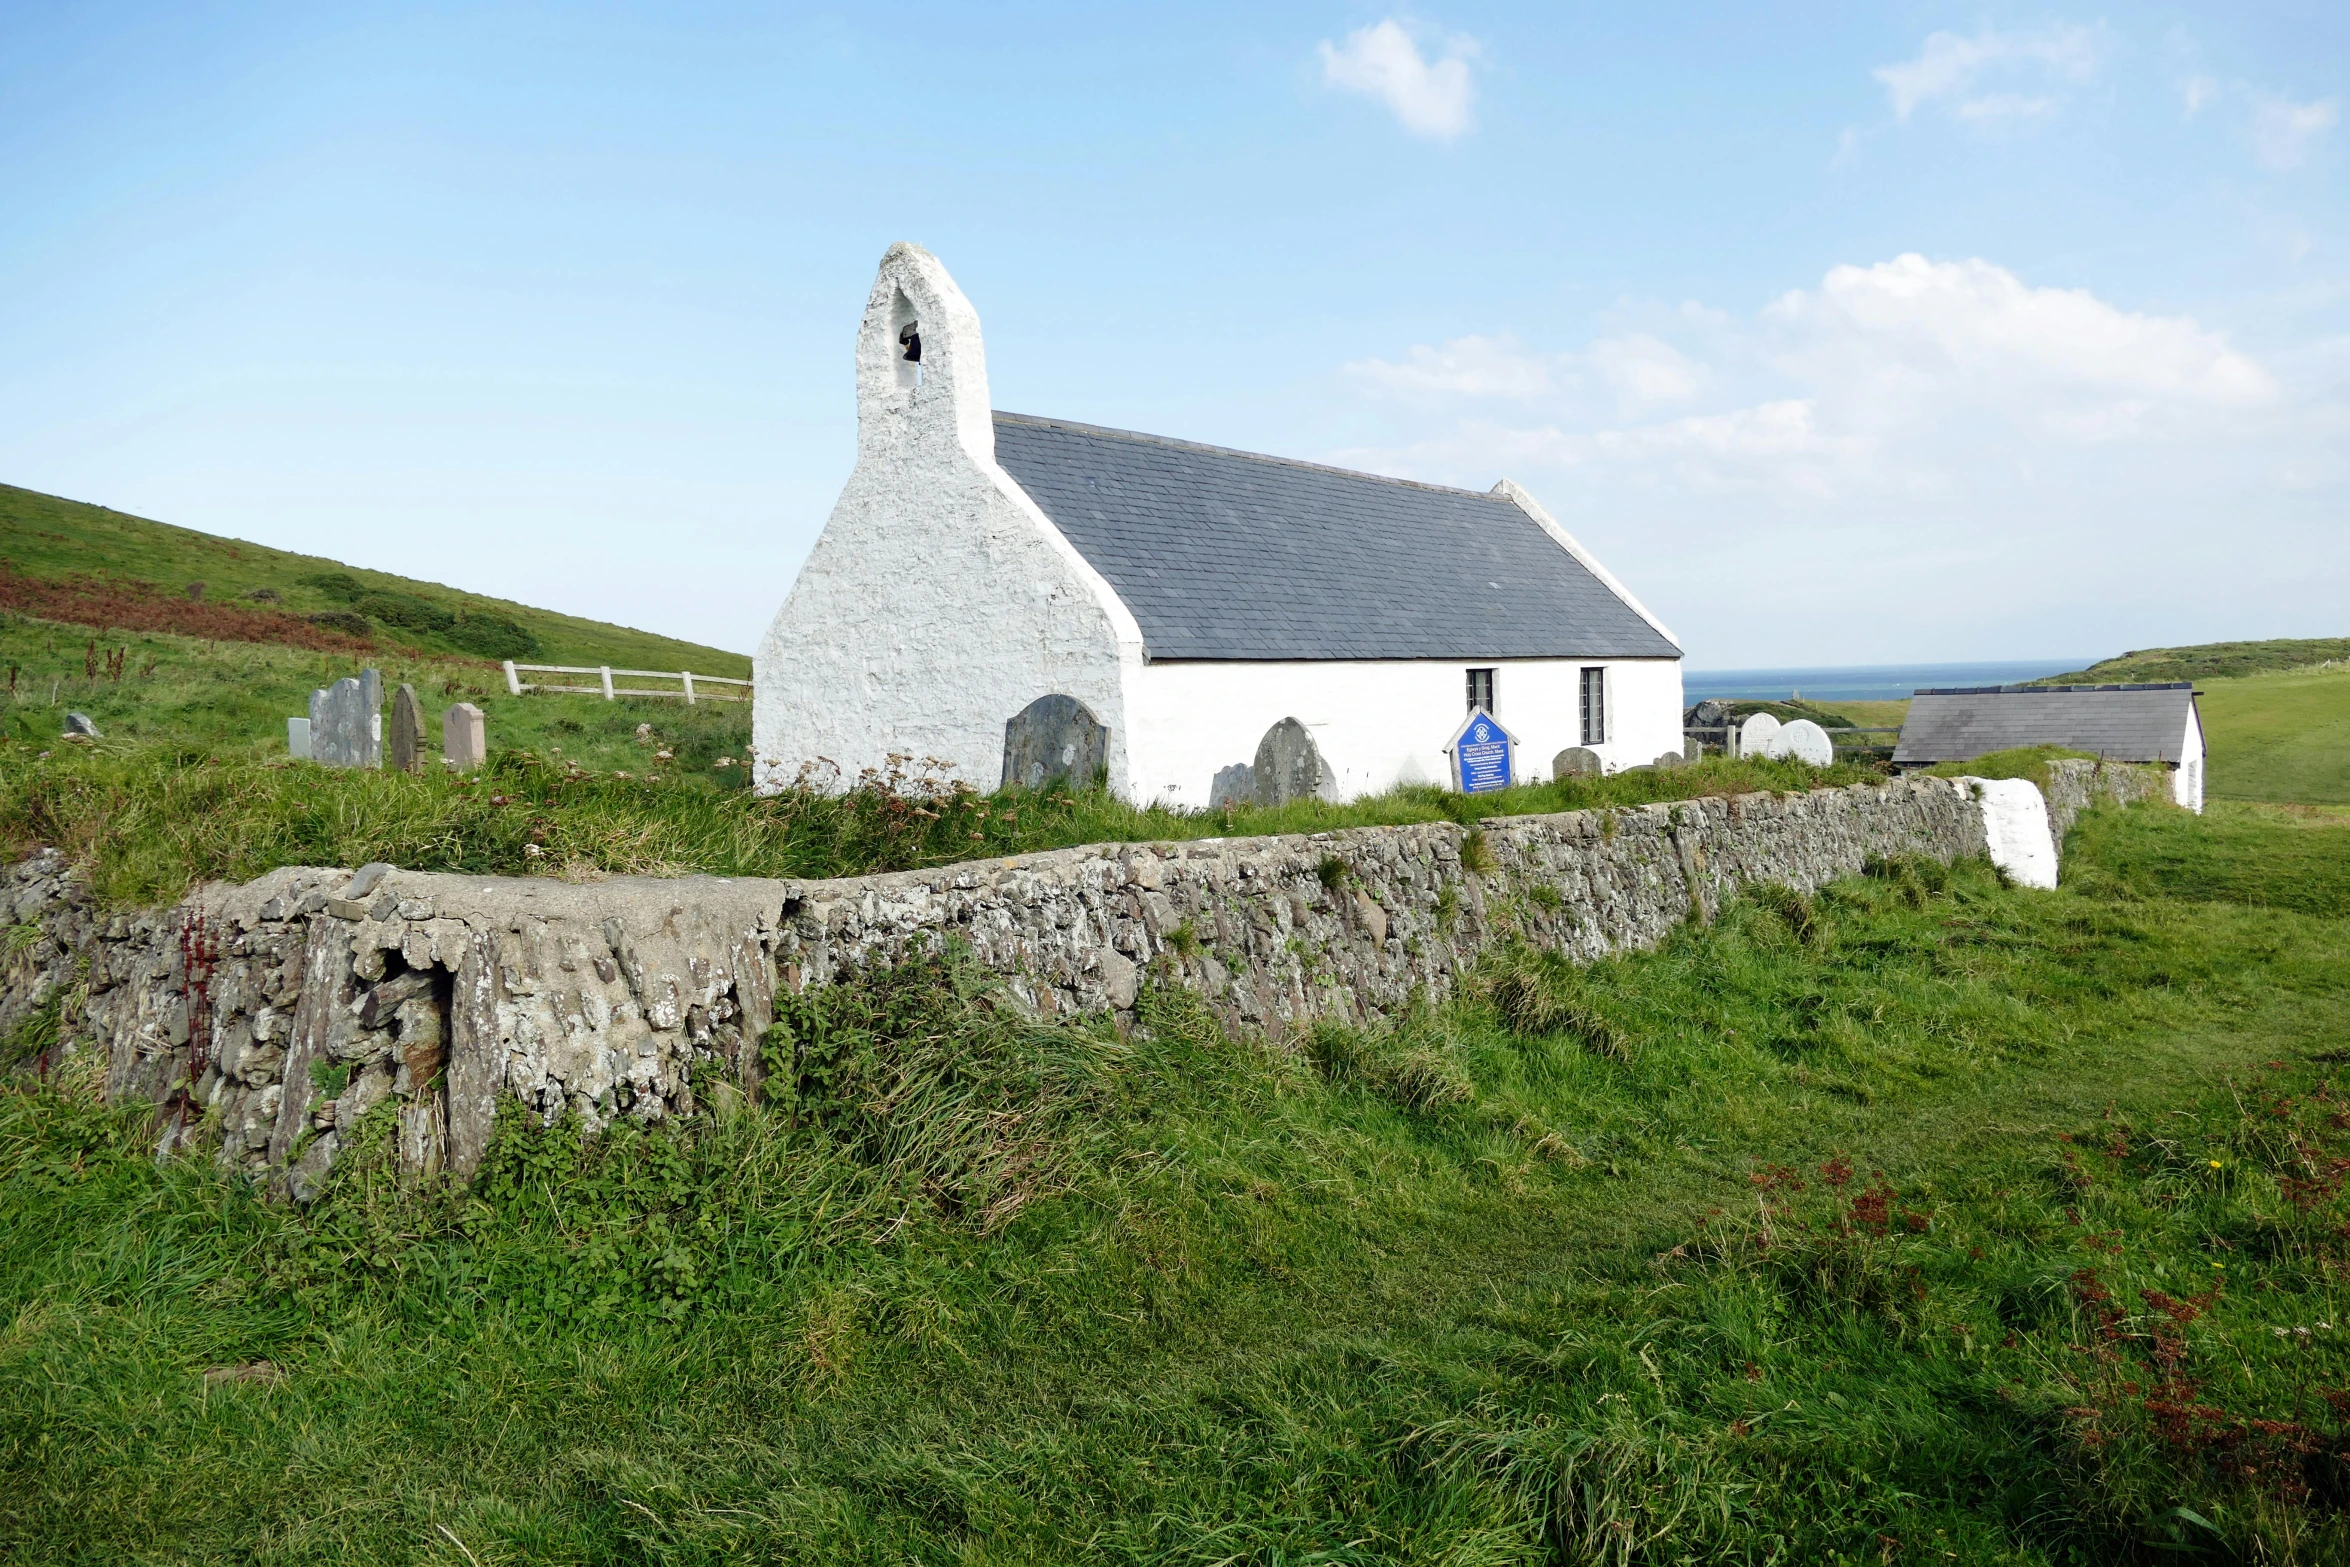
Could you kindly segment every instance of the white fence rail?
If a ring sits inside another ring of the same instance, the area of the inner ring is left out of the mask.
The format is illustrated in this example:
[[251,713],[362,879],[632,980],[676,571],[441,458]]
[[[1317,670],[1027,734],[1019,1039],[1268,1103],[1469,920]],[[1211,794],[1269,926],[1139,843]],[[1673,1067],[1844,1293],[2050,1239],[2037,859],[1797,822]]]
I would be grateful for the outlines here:
[[[682,698],[689,706],[701,699],[732,701],[747,700],[752,681],[705,675],[698,676],[690,671],[665,672],[614,668],[610,666],[578,667],[519,664],[509,659],[503,666],[510,693],[518,696],[530,690],[595,695],[611,701],[623,696]],[[520,677],[525,673],[597,676],[600,684],[591,686],[526,682]],[[614,676],[680,682],[679,689],[651,689],[615,687]]]

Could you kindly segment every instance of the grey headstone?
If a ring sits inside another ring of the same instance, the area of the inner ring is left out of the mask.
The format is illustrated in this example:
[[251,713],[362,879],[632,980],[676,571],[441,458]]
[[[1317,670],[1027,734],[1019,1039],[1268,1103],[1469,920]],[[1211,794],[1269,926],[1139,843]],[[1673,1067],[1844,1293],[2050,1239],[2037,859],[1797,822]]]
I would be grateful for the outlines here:
[[1602,761],[1596,751],[1579,746],[1565,749],[1556,754],[1553,763],[1553,781],[1581,775],[1597,776],[1603,772]]
[[425,727],[424,713],[412,685],[404,682],[395,691],[392,707],[390,762],[393,769],[405,772],[415,772],[421,770]]
[[91,738],[102,738],[102,734],[88,715],[80,712],[69,712],[66,716],[63,731],[64,735]]
[[1774,757],[1783,754],[1778,739],[1781,727],[1779,721],[1769,713],[1754,713],[1745,720],[1738,730],[1738,754],[1743,757],[1751,756]]
[[459,771],[469,771],[478,768],[486,758],[485,714],[477,705],[462,701],[445,709],[442,722],[444,758]]
[[1668,751],[1657,756],[1652,765],[1659,770],[1667,770],[1681,768],[1689,765],[1688,758],[1680,751]]
[[1271,726],[1260,741],[1251,770],[1254,799],[1259,806],[1274,807],[1319,795],[1327,779],[1327,769],[1307,727],[1291,716]]
[[381,677],[375,670],[366,670],[357,678],[348,677],[313,695],[310,714],[312,759],[324,765],[370,767],[381,765]]
[[307,717],[288,717],[287,722],[287,745],[289,756],[295,759],[309,759],[311,755],[311,722]]
[[1209,800],[1209,809],[1220,809],[1228,804],[1254,803],[1254,771],[1250,763],[1236,763],[1221,769],[1214,775]]
[[1684,737],[1683,755],[1686,762],[1693,764],[1702,760],[1704,753],[1704,743],[1698,739]]
[[1793,757],[1814,766],[1830,766],[1835,761],[1832,739],[1821,726],[1809,719],[1798,719],[1784,726],[1777,737],[1779,749],[1776,754]]
[[1106,770],[1109,732],[1086,705],[1071,696],[1055,693],[1037,699],[1006,723],[1002,778],[1003,786],[1039,791],[1056,779],[1080,789],[1090,787]]

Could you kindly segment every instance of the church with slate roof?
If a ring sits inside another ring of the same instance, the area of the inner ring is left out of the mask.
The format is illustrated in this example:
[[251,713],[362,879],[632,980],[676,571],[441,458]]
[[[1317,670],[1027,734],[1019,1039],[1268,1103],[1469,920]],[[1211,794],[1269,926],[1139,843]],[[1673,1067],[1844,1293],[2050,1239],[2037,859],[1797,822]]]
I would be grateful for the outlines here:
[[941,264],[918,246],[898,244],[884,257],[856,339],[856,469],[755,657],[754,782],[769,792],[803,779],[838,788],[900,756],[933,761],[979,790],[1035,779],[1029,718],[1047,712],[1079,738],[1055,750],[1132,802],[1197,808],[1250,794],[1250,771],[1265,746],[1319,762],[1315,793],[1341,800],[1413,783],[1461,785],[1451,748],[1480,709],[1508,736],[1510,777],[1547,780],[1556,752],[1582,746],[1609,772],[1682,750],[1680,648],[1671,633],[1525,491],[1505,479],[1488,492],[1451,488],[991,408],[978,316]]

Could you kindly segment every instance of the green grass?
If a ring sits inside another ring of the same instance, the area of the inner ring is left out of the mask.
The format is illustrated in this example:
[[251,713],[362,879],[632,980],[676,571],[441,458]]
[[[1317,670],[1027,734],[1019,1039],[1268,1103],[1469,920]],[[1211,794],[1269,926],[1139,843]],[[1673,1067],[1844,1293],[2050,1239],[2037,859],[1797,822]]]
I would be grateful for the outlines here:
[[[1811,769],[1800,763],[1747,760],[1567,780],[1471,797],[1424,786],[1344,804],[1309,801],[1269,810],[1245,806],[1211,814],[1137,808],[1099,791],[980,794],[930,777],[895,774],[838,795],[795,789],[767,799],[749,794],[740,767],[718,769],[711,754],[739,737],[722,714],[667,703],[651,716],[658,744],[639,745],[610,731],[633,715],[600,701],[524,697],[549,735],[574,718],[604,726],[564,753],[494,748],[490,766],[471,776],[343,770],[166,744],[0,739],[0,850],[15,856],[38,846],[59,847],[85,866],[102,898],[120,904],[168,900],[199,879],[245,880],[282,864],[353,865],[382,860],[409,868],[473,874],[843,876],[1092,843],[1325,831],[1344,827],[1481,818],[1856,782],[1872,776],[1856,768]],[[631,766],[604,770],[579,763],[575,754],[620,754]]]
[[2350,659],[2350,638],[2321,638],[2222,642],[2134,651],[2093,664],[2084,670],[2047,677],[2035,684],[2155,683],[2233,678]]
[[1990,752],[1967,761],[1937,764],[1917,771],[1927,776],[1957,777],[1966,776],[1994,779],[2025,779],[2034,783],[2045,795],[2050,787],[2048,763],[2064,759],[2096,760],[2094,754],[2052,745],[2043,745]]
[[2221,900],[2242,905],[2280,908],[2340,920],[2350,920],[2350,814],[2213,802],[2198,831],[2180,831],[2158,811],[2099,812],[2084,816],[2067,840],[2067,854],[2085,854],[2094,871],[2137,896]]
[[[2203,856],[2209,822],[2142,810],[2082,839],[2080,891],[2012,891],[1981,867],[1890,866],[1808,898],[1753,899],[1647,953],[1576,972],[1531,955],[1497,958],[1477,996],[1370,1033],[1325,1028],[1287,1045],[1226,1038],[1179,994],[1150,993],[1139,1029],[1034,1024],[954,967],[916,966],[793,1006],[767,1048],[777,1099],[595,1144],[507,1119],[471,1193],[401,1192],[363,1155],[307,1213],[271,1207],[197,1163],[156,1167],[135,1120],[94,1107],[76,1081],[0,1097],[0,1553],[47,1561],[2062,1562],[2343,1559],[2347,1115],[2329,1080],[2349,1042],[2350,929],[2341,918],[2227,901],[2193,866],[2253,883],[2299,864],[2310,828],[2258,818]],[[2130,866],[2160,851],[2184,866],[2157,896],[2137,896]]]
[[2205,726],[2208,757],[2206,791],[2209,798],[2316,804],[2350,804],[2350,668],[2300,670],[2205,682],[2197,705]]
[[[202,584],[206,601],[282,609],[296,615],[358,616],[358,634],[459,659],[514,657],[531,662],[695,671],[723,677],[748,678],[750,660],[744,655],[309,556],[203,533],[37,492],[0,485],[0,558],[26,577],[53,580],[79,576],[120,579],[150,585],[173,599],[184,596],[191,584]],[[537,652],[511,651],[443,622],[460,611],[487,622],[510,622],[532,639]]]

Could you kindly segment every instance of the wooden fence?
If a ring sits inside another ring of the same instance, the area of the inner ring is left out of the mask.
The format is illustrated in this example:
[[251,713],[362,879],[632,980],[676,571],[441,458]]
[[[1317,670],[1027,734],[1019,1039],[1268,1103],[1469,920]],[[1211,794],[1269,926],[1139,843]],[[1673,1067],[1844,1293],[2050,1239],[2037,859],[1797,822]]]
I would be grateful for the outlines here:
[[[701,699],[732,701],[748,700],[752,681],[704,675],[698,676],[690,671],[668,672],[613,668],[609,666],[584,667],[527,665],[508,660],[503,666],[510,693],[518,696],[531,690],[596,695],[610,701],[622,696],[680,698],[690,706]],[[523,673],[597,676],[600,684],[592,686],[524,682]],[[679,682],[679,689],[652,689],[615,687],[614,676]]]

